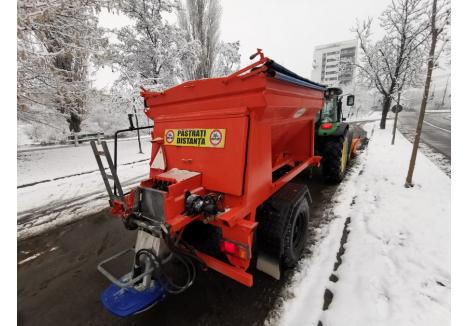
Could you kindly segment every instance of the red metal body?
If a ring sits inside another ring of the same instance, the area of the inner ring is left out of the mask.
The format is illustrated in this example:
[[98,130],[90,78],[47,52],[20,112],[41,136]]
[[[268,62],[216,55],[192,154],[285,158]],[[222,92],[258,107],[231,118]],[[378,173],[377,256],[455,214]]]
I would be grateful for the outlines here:
[[[248,253],[242,257],[227,255],[229,264],[201,252],[196,253],[209,267],[248,286],[253,284],[252,275],[246,272],[250,262],[253,234],[257,225],[256,210],[264,201],[307,167],[319,164],[320,157],[314,156],[314,126],[316,114],[324,105],[324,93],[320,91],[284,82],[267,76],[263,64],[268,59],[261,56],[260,61],[227,77],[189,81],[160,93],[143,90],[141,94],[145,99],[147,116],[154,121],[152,156],[152,165],[158,152],[163,151],[164,167],[150,168],[150,178],[142,182],[141,186],[150,186],[156,180],[165,181],[169,184],[164,203],[165,220],[173,234],[179,232],[188,224],[197,219],[204,219],[203,216],[189,217],[184,214],[185,191],[198,194],[223,193],[226,211],[204,221],[222,229],[222,238],[245,247]],[[278,178],[274,178],[274,172],[287,166],[289,171]],[[130,208],[133,200],[131,193],[127,198]]]

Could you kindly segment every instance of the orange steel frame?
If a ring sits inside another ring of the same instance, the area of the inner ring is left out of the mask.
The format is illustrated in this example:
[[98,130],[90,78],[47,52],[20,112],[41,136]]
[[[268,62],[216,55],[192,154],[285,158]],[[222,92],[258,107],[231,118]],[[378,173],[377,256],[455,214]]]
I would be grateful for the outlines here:
[[[229,264],[199,251],[197,255],[209,267],[249,287],[253,285],[253,276],[245,270],[249,267],[254,233],[257,226],[256,209],[273,194],[309,166],[319,166],[320,157],[314,155],[314,135],[315,115],[323,106],[323,92],[275,80],[266,76],[264,63],[268,60],[259,50],[261,60],[227,77],[187,82],[161,93],[142,90],[147,108],[146,114],[154,121],[152,159],[162,146],[168,170],[172,168],[199,172],[201,174],[179,182],[173,179],[166,195],[164,207],[166,223],[173,235],[183,230],[185,226],[196,220],[202,220],[203,216],[190,217],[183,215],[186,190],[202,195],[211,192],[224,193],[225,212],[206,222],[221,229],[223,239],[244,245],[250,251],[247,259],[227,255]],[[164,131],[169,128],[226,128],[226,148],[206,148],[167,146],[163,144]],[[158,179],[163,171],[150,168],[150,178],[142,182],[140,186],[150,186],[153,180]],[[287,165],[291,170],[276,180],[272,180],[272,171]],[[122,212],[123,207],[114,207],[113,212],[125,218],[129,212]],[[126,198],[128,207],[133,207],[133,192]]]

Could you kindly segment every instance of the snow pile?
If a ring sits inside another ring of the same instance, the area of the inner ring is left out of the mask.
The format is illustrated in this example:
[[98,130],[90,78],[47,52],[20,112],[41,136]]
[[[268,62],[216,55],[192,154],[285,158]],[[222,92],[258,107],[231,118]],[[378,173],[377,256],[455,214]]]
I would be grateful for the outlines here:
[[[448,325],[450,321],[450,179],[426,157],[419,152],[414,178],[415,188],[408,189],[403,187],[412,145],[399,133],[394,147],[390,145],[391,129],[379,130],[376,124],[372,124],[373,132],[368,150],[360,157],[361,171],[352,174],[342,186],[336,198],[337,203],[333,210],[336,217],[328,227],[328,234],[315,245],[312,257],[302,263],[304,267],[295,278],[292,285],[293,298],[283,303],[281,318],[271,322],[283,325],[316,325],[320,322],[325,325]],[[345,220],[349,217],[347,242],[343,245],[344,253],[341,257],[342,263],[333,269]],[[327,308],[323,307],[325,287],[334,294]],[[333,281],[328,279],[331,274],[338,278]]]

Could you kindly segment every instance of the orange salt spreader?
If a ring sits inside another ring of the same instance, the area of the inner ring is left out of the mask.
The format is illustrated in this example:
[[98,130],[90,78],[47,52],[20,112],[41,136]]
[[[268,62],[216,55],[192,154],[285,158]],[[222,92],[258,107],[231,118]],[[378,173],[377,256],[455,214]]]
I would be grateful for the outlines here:
[[[203,269],[210,268],[249,287],[253,286],[253,277],[248,268],[257,268],[279,279],[281,267],[290,267],[299,260],[306,243],[311,197],[306,186],[290,181],[308,167],[319,165],[320,157],[314,155],[314,131],[316,115],[323,106],[326,86],[302,78],[266,57],[260,49],[250,59],[260,56],[258,61],[226,77],[189,81],[161,92],[142,90],[147,116],[155,122],[151,135],[152,149],[148,179],[141,181],[140,185],[124,195],[105,141],[101,152],[92,144],[96,157],[101,168],[100,155],[107,155],[111,176],[101,169],[105,183],[111,198],[112,213],[122,219],[126,227],[137,232],[136,247],[128,250],[133,254],[134,266],[131,272],[121,277],[114,276],[104,265],[124,255],[127,251],[117,254],[98,265],[98,269],[114,283],[102,296],[103,303],[113,313],[124,316],[146,309],[169,293],[180,293],[193,283],[197,264]],[[171,274],[175,270],[185,275],[184,282],[177,284]],[[128,294],[128,306],[116,308],[118,301],[122,306],[122,291]],[[109,185],[109,178],[113,179],[116,186],[113,192]],[[150,299],[135,303],[149,293]]]

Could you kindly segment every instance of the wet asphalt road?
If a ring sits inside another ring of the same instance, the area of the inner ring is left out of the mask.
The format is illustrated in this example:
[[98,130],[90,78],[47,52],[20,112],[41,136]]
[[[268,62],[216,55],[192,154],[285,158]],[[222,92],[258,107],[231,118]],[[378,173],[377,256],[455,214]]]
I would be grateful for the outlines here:
[[[101,212],[28,239],[18,241],[17,249],[18,257],[17,273],[18,325],[203,325],[263,325],[266,318],[274,308],[283,291],[288,285],[295,271],[290,269],[284,273],[282,279],[278,281],[263,273],[254,270],[254,286],[250,289],[214,271],[199,272],[195,283],[184,293],[177,295],[171,295],[151,309],[128,319],[120,319],[108,313],[100,303],[100,293],[109,286],[109,282],[95,269],[98,263],[116,253],[134,245],[136,233],[125,229],[121,221],[111,216],[106,208]],[[309,226],[309,237],[305,252],[305,259],[312,254],[315,238],[312,231],[317,227],[326,224],[335,217],[330,209],[334,203],[333,196],[337,189],[337,185],[331,185],[324,182],[315,169],[313,174],[305,171],[295,178],[292,182],[307,184],[313,200]],[[111,267],[113,272],[119,275],[127,273],[131,267],[131,257],[128,257],[128,265],[123,264]],[[359,167],[353,160],[347,169],[354,170]],[[354,131],[364,137],[365,131],[358,127]],[[324,301],[309,304],[323,306]],[[40,254],[37,258],[25,261],[36,254]]]
[[[260,272],[255,271],[253,288],[248,288],[214,271],[200,272],[194,285],[182,294],[170,296],[149,311],[127,319],[120,319],[111,315],[105,311],[100,302],[100,293],[110,284],[96,269],[96,265],[104,259],[134,244],[136,233],[126,230],[120,221],[110,216],[107,209],[99,213],[82,219],[74,223],[59,227],[44,234],[18,242],[18,263],[37,253],[43,253],[33,260],[18,264],[18,282],[17,286],[18,302],[18,325],[262,325],[270,310],[274,308],[275,302],[291,278],[293,271],[287,271],[280,282]],[[313,199],[311,220],[314,227],[327,222],[323,212],[330,203],[337,186],[324,184],[317,176],[311,181],[307,178],[307,174],[303,173],[294,180],[308,185]],[[130,265],[121,266],[121,276],[130,269]],[[311,236],[308,244],[312,246],[314,241]],[[312,304],[324,304],[320,302]]]
[[[451,122],[449,113],[426,113],[422,130],[421,139],[425,144],[431,147],[436,151],[444,155],[447,159],[451,160]],[[398,123],[402,132],[414,135],[417,123],[419,112],[401,112],[398,117]]]

